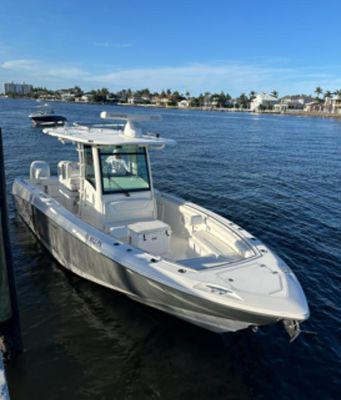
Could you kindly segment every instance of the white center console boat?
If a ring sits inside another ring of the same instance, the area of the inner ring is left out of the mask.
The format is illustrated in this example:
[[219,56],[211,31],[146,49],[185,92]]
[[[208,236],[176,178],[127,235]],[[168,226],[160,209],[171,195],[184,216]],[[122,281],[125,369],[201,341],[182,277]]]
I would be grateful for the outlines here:
[[49,165],[43,161],[34,161],[31,166],[29,179],[15,179],[13,193],[18,211],[27,224],[50,252],[64,267],[89,280],[124,293],[133,299],[215,332],[233,331],[283,321],[286,329],[293,339],[299,334],[299,322],[307,319],[309,315],[307,301],[300,285],[294,274],[286,264],[258,239],[234,223],[202,207],[154,189],[149,160],[149,150],[176,144],[173,140],[145,134],[135,125],[138,120],[155,118],[130,115],[109,114],[104,112],[101,117],[125,121],[125,125],[74,126],[44,129],[46,134],[76,145],[80,162],[59,161],[57,176],[51,176]]

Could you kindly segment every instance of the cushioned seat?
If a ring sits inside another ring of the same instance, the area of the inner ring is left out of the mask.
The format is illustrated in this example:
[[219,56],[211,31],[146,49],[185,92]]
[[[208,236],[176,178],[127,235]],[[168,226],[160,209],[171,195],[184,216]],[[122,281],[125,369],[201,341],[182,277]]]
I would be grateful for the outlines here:
[[237,253],[228,244],[213,235],[209,232],[203,230],[193,233],[190,239],[190,243],[195,247],[195,251],[202,255],[212,254],[216,256],[225,255],[234,255]]
[[127,221],[131,221],[135,222],[140,221],[145,221],[156,219],[155,202],[153,199],[143,198],[139,198],[125,197],[124,199],[118,200],[113,200],[105,204],[105,215],[106,221],[112,225],[120,225],[125,224],[126,226]]

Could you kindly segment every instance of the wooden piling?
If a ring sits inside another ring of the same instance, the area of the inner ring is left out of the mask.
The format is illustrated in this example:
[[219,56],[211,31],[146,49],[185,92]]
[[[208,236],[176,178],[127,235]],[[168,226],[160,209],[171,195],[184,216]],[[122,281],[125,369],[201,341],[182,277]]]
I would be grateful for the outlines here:
[[6,378],[5,373],[5,369],[4,367],[2,354],[0,352],[0,399],[3,400],[8,400],[10,399],[9,394]]
[[4,337],[2,350],[7,358],[12,358],[22,351],[22,344],[20,326],[18,307],[15,284],[12,258],[9,233],[9,224],[7,207],[5,169],[3,152],[2,131],[0,127],[0,336]]

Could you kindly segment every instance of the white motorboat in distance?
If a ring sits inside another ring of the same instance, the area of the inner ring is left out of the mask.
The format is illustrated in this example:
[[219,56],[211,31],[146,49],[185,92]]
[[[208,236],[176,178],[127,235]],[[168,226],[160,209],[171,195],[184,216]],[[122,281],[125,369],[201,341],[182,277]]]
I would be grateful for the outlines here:
[[202,207],[154,188],[148,151],[161,149],[167,145],[175,145],[175,141],[143,132],[136,124],[139,120],[154,120],[152,116],[108,114],[104,112],[101,117],[124,120],[125,124],[61,127],[44,129],[45,133],[58,139],[76,145],[80,162],[59,161],[57,176],[51,176],[49,165],[43,161],[34,161],[30,168],[30,178],[24,179],[17,178],[13,185],[13,193],[17,209],[23,219],[45,246],[64,267],[89,280],[123,293],[135,300],[215,332],[227,332],[283,321],[286,329],[293,339],[299,332],[299,322],[306,320],[310,314],[306,298],[299,282],[289,267],[263,243],[238,225]]
[[43,126],[41,127],[54,126],[63,126],[66,122],[67,121],[66,117],[59,115],[55,114],[54,110],[47,104],[43,104],[45,105],[39,106],[37,107],[37,111],[33,112],[34,113],[29,114],[29,118],[32,120],[32,124],[34,127]]

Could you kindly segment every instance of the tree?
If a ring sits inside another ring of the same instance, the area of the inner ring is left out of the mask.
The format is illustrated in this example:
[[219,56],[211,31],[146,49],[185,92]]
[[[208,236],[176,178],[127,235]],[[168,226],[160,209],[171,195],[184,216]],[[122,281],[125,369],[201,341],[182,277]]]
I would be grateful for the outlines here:
[[271,93],[272,96],[276,98],[278,98],[278,92],[275,90],[274,89]]
[[175,101],[176,102],[178,102],[185,99],[186,98],[177,91],[174,91],[172,95],[171,94],[171,99]]
[[72,90],[71,88],[71,94],[72,92],[75,96],[76,97],[80,98],[84,94],[82,90],[79,86],[75,86]]
[[242,108],[248,108],[249,106],[249,100],[247,96],[246,97],[245,93],[242,93],[238,98],[237,100],[241,107]]
[[320,87],[316,87],[315,92],[317,96],[318,100],[319,98],[319,97],[323,92],[322,88]]
[[150,98],[151,95],[149,89],[147,88],[139,90],[136,93],[137,96],[140,97]]
[[198,101],[198,106],[200,106],[201,107],[206,105],[205,97],[201,92],[197,99]]
[[231,100],[231,96],[227,93],[225,94],[222,90],[219,94],[217,93],[212,94],[210,97],[211,104],[213,101],[217,107],[226,107],[228,104],[229,100]]
[[226,97],[225,93],[222,90],[221,93],[218,95],[217,100],[217,106],[220,107],[224,107],[227,100]]
[[249,97],[249,101],[252,102],[256,96],[256,92],[254,91],[250,91]]
[[233,100],[232,99],[232,98],[230,94],[226,92],[225,97],[227,101]]
[[199,99],[194,97],[192,98],[191,98],[190,102],[190,106],[193,107],[198,107],[200,106]]
[[167,105],[168,106],[175,106],[177,105],[177,101],[172,97],[168,100]]
[[90,92],[90,96],[91,96],[93,102],[102,102],[102,103],[106,102],[107,98],[107,97],[109,94],[109,93],[108,89],[104,88],[97,90],[93,90]]

